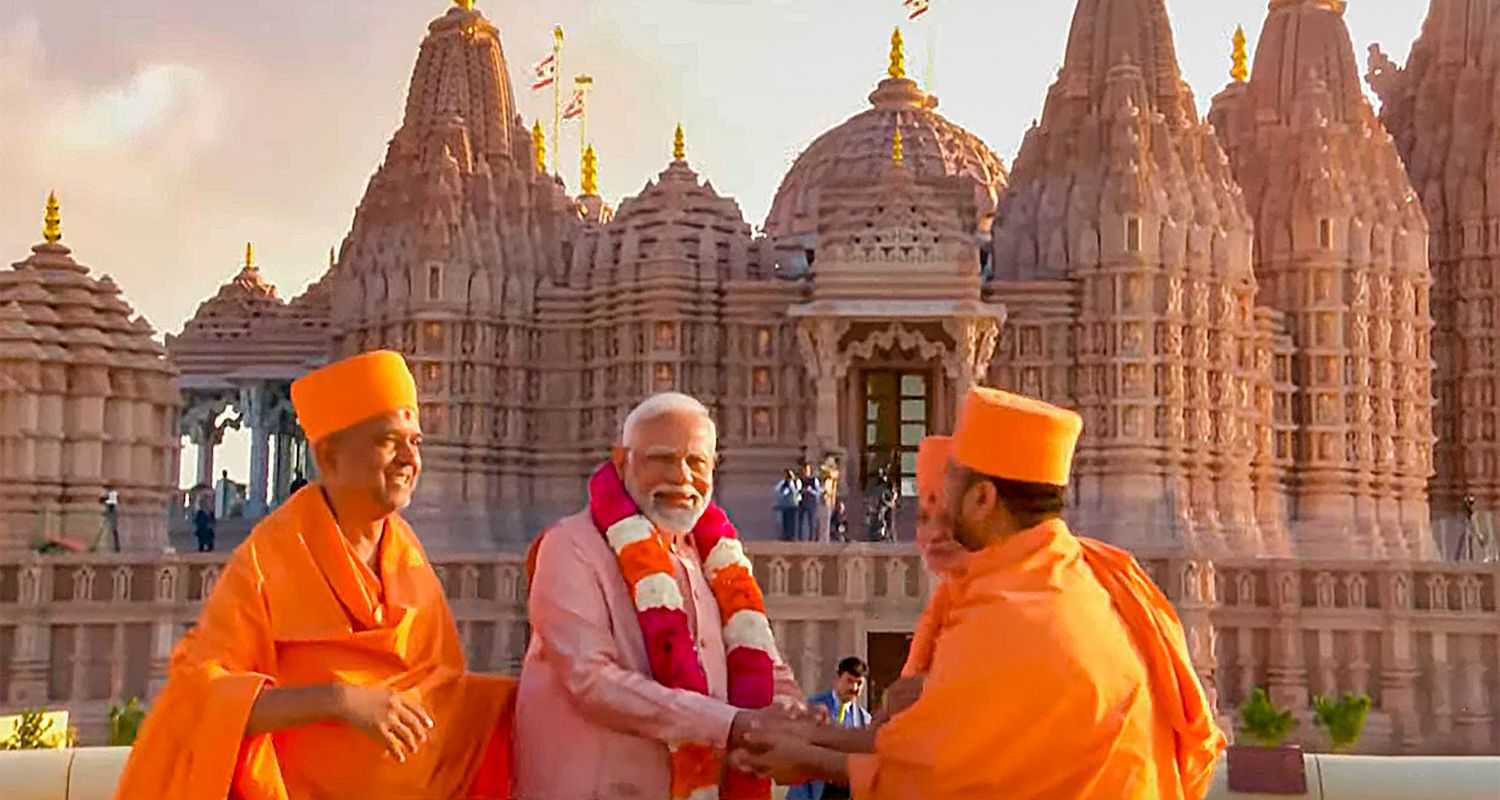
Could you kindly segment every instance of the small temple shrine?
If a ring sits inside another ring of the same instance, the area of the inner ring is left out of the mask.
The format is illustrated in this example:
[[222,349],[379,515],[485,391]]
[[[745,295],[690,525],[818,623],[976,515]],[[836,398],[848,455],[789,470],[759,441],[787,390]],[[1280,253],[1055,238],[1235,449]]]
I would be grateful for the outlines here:
[[135,314],[109,276],[95,276],[63,245],[60,208],[55,195],[48,195],[42,241],[31,248],[31,255],[0,272],[0,553],[29,550],[48,543],[69,549],[161,550],[167,540],[167,510],[176,494],[180,446],[177,431],[181,400],[174,370],[147,320]]

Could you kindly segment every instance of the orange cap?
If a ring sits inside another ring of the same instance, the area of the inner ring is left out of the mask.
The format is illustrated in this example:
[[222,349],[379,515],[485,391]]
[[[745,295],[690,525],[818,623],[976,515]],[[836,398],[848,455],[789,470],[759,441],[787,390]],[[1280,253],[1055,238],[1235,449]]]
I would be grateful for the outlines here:
[[391,351],[371,351],[339,361],[317,370],[293,382],[290,395],[299,420],[309,442],[317,442],[334,433],[403,408],[418,409],[417,392],[414,378],[401,354]]
[[916,471],[916,479],[919,498],[921,503],[936,502],[943,496],[947,467],[953,451],[953,436],[932,435],[921,440],[917,454]]
[[1063,486],[1068,484],[1076,444],[1082,429],[1082,419],[1078,414],[1034,399],[987,387],[974,387],[966,398],[955,436],[955,461],[981,474],[1015,481]]

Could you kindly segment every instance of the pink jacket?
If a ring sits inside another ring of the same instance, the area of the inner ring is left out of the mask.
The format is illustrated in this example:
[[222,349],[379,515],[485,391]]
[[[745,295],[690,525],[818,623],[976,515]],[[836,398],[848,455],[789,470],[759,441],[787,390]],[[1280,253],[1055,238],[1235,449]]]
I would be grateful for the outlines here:
[[[652,678],[632,599],[609,545],[585,512],[566,518],[547,531],[537,553],[535,584],[530,589],[529,614],[532,636],[522,669],[516,707],[515,800],[658,800],[671,796],[667,742],[694,742],[725,746],[736,709],[725,702],[727,677],[724,643],[717,606],[695,551],[685,540],[675,546],[680,582],[688,584],[698,646],[710,687],[710,696],[663,687]],[[777,695],[802,701],[803,695],[779,653],[775,654]]]

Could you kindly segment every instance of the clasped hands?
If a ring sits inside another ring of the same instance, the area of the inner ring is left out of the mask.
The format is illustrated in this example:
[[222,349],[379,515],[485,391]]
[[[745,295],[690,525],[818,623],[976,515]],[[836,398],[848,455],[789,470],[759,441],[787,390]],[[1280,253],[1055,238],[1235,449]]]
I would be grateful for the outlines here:
[[728,741],[729,763],[737,769],[770,778],[784,785],[796,784],[817,777],[813,765],[802,763],[817,747],[814,743],[820,740],[822,733],[832,730],[827,710],[820,706],[812,707],[784,698],[777,698],[770,706],[761,709],[740,711],[733,720]]

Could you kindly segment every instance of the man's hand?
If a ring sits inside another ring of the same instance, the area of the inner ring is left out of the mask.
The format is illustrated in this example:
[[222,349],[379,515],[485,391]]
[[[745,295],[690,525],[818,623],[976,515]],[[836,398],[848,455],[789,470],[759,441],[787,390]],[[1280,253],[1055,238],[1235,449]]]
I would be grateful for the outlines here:
[[747,734],[744,747],[732,750],[728,761],[734,768],[768,778],[782,785],[795,785],[814,780],[830,780],[847,783],[847,771],[844,765],[844,756],[807,743],[795,737],[778,733],[756,732]]
[[920,698],[925,681],[925,674],[902,678],[894,682],[885,692],[885,716],[893,716],[905,710],[916,703]]
[[777,698],[770,706],[760,709],[739,711],[732,722],[727,746],[731,749],[745,747],[745,737],[752,733],[778,733],[808,741],[812,738],[812,731],[822,724],[819,719],[826,719],[826,712],[821,718],[804,704],[784,698]]
[[388,752],[402,763],[417,751],[428,739],[435,722],[418,701],[399,692],[381,687],[341,686],[339,692],[339,718],[387,748]]

